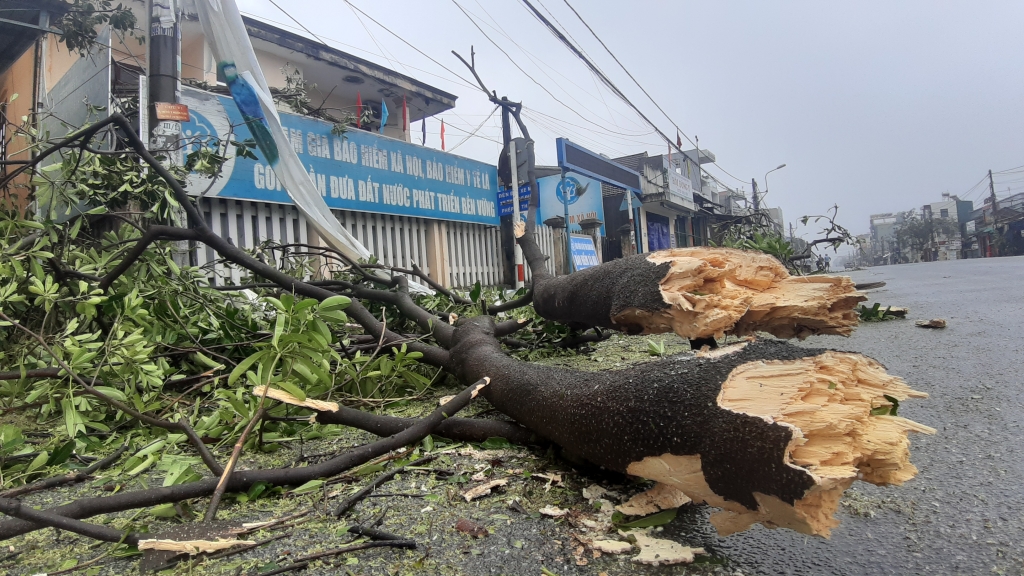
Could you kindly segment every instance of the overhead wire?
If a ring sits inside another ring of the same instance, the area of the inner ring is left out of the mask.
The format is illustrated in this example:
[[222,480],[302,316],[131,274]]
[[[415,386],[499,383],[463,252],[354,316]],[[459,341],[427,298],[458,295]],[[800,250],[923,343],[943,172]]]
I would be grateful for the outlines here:
[[[582,86],[570,77],[557,68],[547,63],[544,58],[539,57],[526,48],[504,29],[479,0],[473,0],[493,23],[489,23],[484,20],[484,24],[504,37],[523,53],[549,80],[568,95],[570,99],[578,104],[587,112],[601,118],[599,114],[575,97],[575,92],[567,89],[545,70],[550,70],[567,81],[578,89],[581,94],[589,94],[590,90]],[[627,130],[616,122],[614,115],[609,109],[609,121],[617,128],[623,131]],[[606,108],[608,108],[602,92],[598,90],[598,95]],[[636,120],[630,119],[634,124]],[[597,127],[601,124],[594,123]]]
[[[492,118],[499,108],[499,106],[495,106],[489,115],[471,132],[462,140],[455,145],[451,147],[448,151],[453,151],[471,138],[475,136],[488,121]],[[490,137],[486,139],[491,140]],[[496,140],[492,140],[496,142]]]
[[[644,94],[687,141],[697,149],[697,144],[691,139],[684,132],[636,79],[615,55],[600,37],[572,5],[568,0],[562,0],[601,45]],[[735,176],[723,168],[716,161],[712,163],[724,173],[737,181],[745,183],[746,181]],[[698,160],[698,171],[700,168],[700,157],[701,151],[697,150]],[[667,142],[671,146],[676,144],[666,137]],[[640,115],[650,123],[644,115]],[[527,0],[523,0],[528,4]]]
[[451,0],[455,5],[488,41],[493,45],[522,73],[550,97],[564,107],[585,121],[593,123],[593,121],[579,113],[576,109],[568,105],[563,101],[552,93],[546,86],[536,80],[532,75],[527,72],[509,55],[507,51],[503,48],[488,35],[470,14],[457,0]]

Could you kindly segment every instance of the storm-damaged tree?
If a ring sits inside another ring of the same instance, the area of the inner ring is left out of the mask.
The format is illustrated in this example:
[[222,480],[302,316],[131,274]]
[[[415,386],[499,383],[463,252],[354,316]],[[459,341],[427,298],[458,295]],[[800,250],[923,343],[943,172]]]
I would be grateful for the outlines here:
[[[0,359],[9,371],[0,375],[4,407],[59,419],[64,429],[50,452],[25,450],[13,425],[2,428],[4,485],[26,484],[78,454],[123,442],[126,427],[148,439],[121,468],[129,476],[163,465],[166,486],[79,499],[41,512],[0,496],[0,511],[16,518],[0,522],[0,540],[51,525],[104,540],[138,542],[145,538],[81,520],[95,515],[213,497],[205,518],[213,520],[220,496],[268,486],[296,486],[332,476],[432,434],[475,442],[499,435],[516,442],[553,442],[574,457],[619,472],[647,478],[722,510],[712,520],[722,534],[758,523],[828,536],[840,495],[855,479],[896,485],[914,476],[906,433],[931,429],[895,415],[900,400],[922,396],[868,357],[796,346],[772,339],[743,342],[715,350],[661,359],[631,369],[591,373],[538,365],[510,355],[522,333],[530,334],[532,316],[563,323],[595,339],[609,329],[633,334],[671,332],[692,339],[768,333],[781,338],[850,333],[856,322],[855,304],[863,300],[846,277],[793,277],[768,254],[709,248],[676,249],[619,259],[569,276],[550,276],[535,238],[536,197],[516,232],[533,275],[530,292],[503,302],[474,289],[470,298],[436,286],[437,296],[419,298],[409,291],[410,280],[432,283],[424,272],[360,264],[322,246],[263,246],[255,252],[242,250],[213,232],[183,186],[185,172],[222,162],[227,142],[193,153],[186,169],[171,172],[146,151],[125,118],[115,115],[57,143],[0,182],[1,187],[57,153],[63,160],[37,172],[47,194],[35,219],[5,214],[0,255]],[[293,433],[296,419],[311,427],[357,426],[384,438],[305,467],[234,470],[239,452]],[[465,390],[425,419],[393,419],[343,405],[350,400],[371,401],[387,379],[414,392],[429,384],[424,374],[453,377]],[[206,269],[178,267],[170,256],[169,242],[186,241],[219,254],[218,266],[236,267],[245,276],[244,285],[210,286]],[[452,418],[478,393],[511,420]],[[187,228],[159,223],[177,205],[189,216]],[[115,233],[91,234],[101,219],[121,223]],[[94,149],[101,136],[119,141],[119,152]]]

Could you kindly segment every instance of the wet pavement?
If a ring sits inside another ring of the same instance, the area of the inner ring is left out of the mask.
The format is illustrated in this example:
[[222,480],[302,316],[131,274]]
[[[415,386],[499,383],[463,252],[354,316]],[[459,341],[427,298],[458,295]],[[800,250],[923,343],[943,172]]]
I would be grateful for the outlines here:
[[[789,531],[758,528],[722,539],[712,536],[695,539],[693,529],[701,526],[700,517],[673,527],[682,540],[701,541],[729,559],[729,567],[747,574],[852,575],[903,574],[1024,574],[1024,429],[1024,256],[879,267],[849,273],[856,282],[886,281],[886,287],[868,292],[869,302],[910,308],[909,319],[862,324],[851,338],[823,337],[810,339],[804,344],[860,352],[883,362],[891,373],[903,377],[913,388],[930,393],[930,399],[908,401],[900,406],[900,415],[939,429],[935,436],[912,435],[912,461],[921,469],[918,477],[901,487],[878,488],[858,481],[848,493],[838,517],[842,522],[829,539],[811,538]],[[945,318],[949,324],[943,331],[915,327],[915,319]]]

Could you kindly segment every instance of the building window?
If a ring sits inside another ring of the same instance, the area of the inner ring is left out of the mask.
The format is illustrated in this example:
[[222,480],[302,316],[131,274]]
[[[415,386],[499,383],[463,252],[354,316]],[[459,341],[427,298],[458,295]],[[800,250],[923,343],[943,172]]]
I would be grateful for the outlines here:
[[950,217],[949,216],[949,210],[947,209],[940,209],[940,217],[945,219]]

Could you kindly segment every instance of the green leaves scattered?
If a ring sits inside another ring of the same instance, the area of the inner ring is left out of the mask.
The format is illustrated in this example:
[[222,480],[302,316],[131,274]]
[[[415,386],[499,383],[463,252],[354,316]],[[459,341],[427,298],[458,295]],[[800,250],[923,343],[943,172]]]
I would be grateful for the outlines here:
[[666,510],[628,522],[624,521],[620,512],[613,515],[613,523],[620,528],[645,528],[665,525],[672,521],[677,515],[678,509],[673,508]]
[[892,307],[890,306],[882,310],[879,303],[875,303],[871,308],[861,304],[856,310],[858,313],[860,321],[865,322],[878,322],[890,320],[894,320],[900,317],[900,316],[892,312]]

